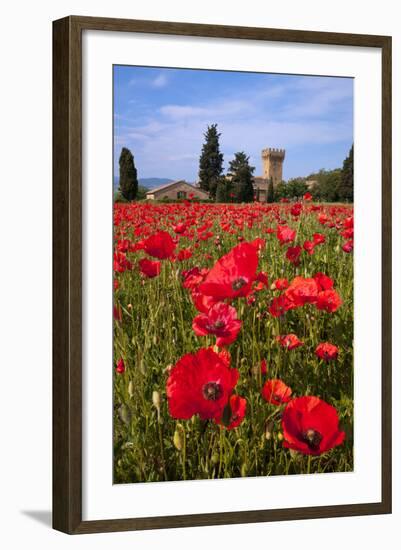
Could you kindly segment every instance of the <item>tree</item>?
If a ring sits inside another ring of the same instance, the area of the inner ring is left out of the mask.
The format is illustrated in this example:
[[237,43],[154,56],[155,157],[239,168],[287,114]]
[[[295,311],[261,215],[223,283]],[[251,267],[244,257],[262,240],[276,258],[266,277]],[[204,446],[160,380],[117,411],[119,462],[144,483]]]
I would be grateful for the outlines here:
[[217,124],[213,124],[208,127],[204,135],[205,141],[202,147],[202,150],[199,162],[199,182],[200,188],[209,194],[211,198],[215,198],[216,196],[217,187],[223,171],[223,155],[220,151],[219,139],[221,134],[217,130]]
[[119,181],[119,190],[121,194],[125,199],[129,201],[134,200],[137,194],[138,188],[137,171],[134,162],[134,158],[130,150],[124,147],[123,147],[120,154],[119,163],[120,174]]
[[274,196],[275,201],[277,201],[283,198],[288,198],[288,193],[287,184],[283,182],[281,182],[277,184],[275,189],[274,192],[275,198]]
[[234,159],[230,161],[229,170],[229,176],[231,177],[231,181],[233,192],[236,202],[252,202],[254,197],[253,178],[254,167],[249,165],[249,157],[243,152],[237,152]]
[[289,180],[286,185],[287,187],[287,197],[293,199],[298,200],[303,197],[303,195],[307,192],[308,188],[305,182],[305,178],[297,177],[299,178],[294,178]]
[[268,181],[267,194],[267,203],[274,203],[275,201],[275,191],[272,178],[271,177],[269,183]]
[[230,195],[232,192],[232,185],[230,180],[224,177],[220,177],[217,185],[216,194],[216,202],[224,203],[227,202],[231,202]]
[[341,169],[335,169],[330,171],[324,170],[320,170],[318,174],[314,178],[317,183],[314,187],[313,192],[315,199],[326,202],[334,202],[338,201],[339,197],[339,187],[341,180]]
[[341,171],[341,179],[338,188],[338,198],[342,201],[353,202],[353,144],[347,157],[344,161],[342,170]]

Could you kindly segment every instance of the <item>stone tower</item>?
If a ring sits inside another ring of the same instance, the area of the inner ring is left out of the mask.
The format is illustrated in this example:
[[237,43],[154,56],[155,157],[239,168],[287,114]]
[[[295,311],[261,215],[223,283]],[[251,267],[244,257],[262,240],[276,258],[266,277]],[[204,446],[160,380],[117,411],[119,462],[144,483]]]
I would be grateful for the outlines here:
[[283,180],[282,174],[283,172],[283,163],[285,156],[285,149],[270,148],[262,149],[263,174],[263,178],[269,179],[272,178],[274,187]]

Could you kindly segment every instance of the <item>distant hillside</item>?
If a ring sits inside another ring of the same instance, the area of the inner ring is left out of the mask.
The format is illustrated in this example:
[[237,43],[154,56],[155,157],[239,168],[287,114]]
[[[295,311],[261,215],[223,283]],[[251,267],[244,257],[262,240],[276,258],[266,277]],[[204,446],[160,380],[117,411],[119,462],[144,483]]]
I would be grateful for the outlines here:
[[[138,183],[142,186],[147,188],[150,189],[175,181],[174,180],[166,178],[150,177],[152,178],[139,178]],[[115,176],[114,181],[114,187],[118,189],[119,182],[119,178]]]

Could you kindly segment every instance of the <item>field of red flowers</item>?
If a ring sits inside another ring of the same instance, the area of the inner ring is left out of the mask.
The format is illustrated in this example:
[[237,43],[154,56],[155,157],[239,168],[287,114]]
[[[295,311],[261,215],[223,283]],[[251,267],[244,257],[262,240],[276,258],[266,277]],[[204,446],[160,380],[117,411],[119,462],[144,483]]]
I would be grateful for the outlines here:
[[302,202],[275,204],[204,204],[188,201],[166,204],[148,203],[114,204],[114,483],[352,471],[353,465],[353,210],[351,205],[314,204],[307,195]]

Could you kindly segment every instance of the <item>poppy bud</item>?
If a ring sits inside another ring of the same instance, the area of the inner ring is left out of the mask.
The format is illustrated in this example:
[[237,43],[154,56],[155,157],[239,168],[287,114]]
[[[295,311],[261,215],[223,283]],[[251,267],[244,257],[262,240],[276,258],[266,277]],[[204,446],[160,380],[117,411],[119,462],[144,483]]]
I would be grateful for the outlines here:
[[157,391],[153,391],[152,396],[152,400],[153,404],[157,411],[157,416],[159,424],[163,423],[162,422],[160,414],[160,406],[161,402],[160,393]]
[[121,358],[117,361],[116,372],[119,374],[123,374],[125,371],[125,364],[123,359]]
[[160,395],[158,391],[153,391],[152,396],[152,401],[155,408],[159,410],[161,401]]
[[252,375],[254,378],[258,378],[259,370],[259,369],[258,365],[253,365],[251,368]]
[[283,439],[283,435],[280,431],[277,435],[277,439],[280,441],[284,440]]
[[120,417],[124,424],[129,425],[131,420],[131,413],[128,407],[124,404],[122,404],[119,410]]
[[272,421],[267,421],[265,425],[265,436],[266,440],[270,440],[272,436],[272,432],[274,424],[274,422]]
[[128,388],[128,393],[131,398],[133,397],[134,393],[134,387],[132,379],[129,383]]
[[218,453],[216,452],[212,454],[211,460],[213,464],[215,464],[219,463],[220,458]]
[[175,429],[173,440],[174,445],[178,451],[181,451],[183,447],[184,443],[184,437],[182,431],[183,430],[180,424],[177,424],[176,431]]

